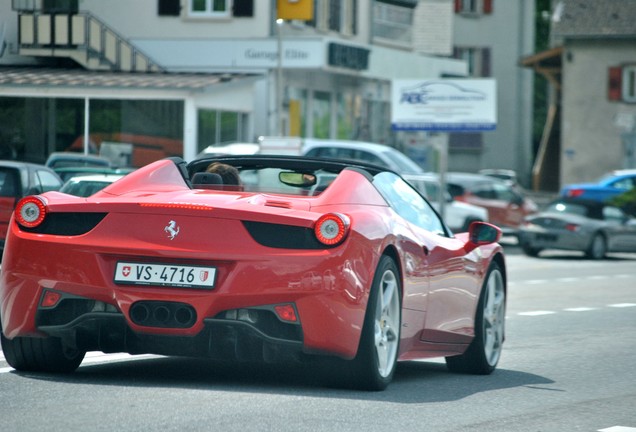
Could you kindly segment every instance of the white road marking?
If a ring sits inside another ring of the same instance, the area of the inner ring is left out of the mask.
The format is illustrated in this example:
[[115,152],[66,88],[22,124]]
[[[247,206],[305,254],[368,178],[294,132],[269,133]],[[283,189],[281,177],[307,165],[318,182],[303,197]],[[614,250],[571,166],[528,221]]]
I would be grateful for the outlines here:
[[554,280],[557,282],[578,282],[582,280],[583,280],[583,278],[573,277],[564,277],[562,278],[558,278]]
[[544,284],[558,282],[563,282],[567,283],[572,282],[579,282],[589,280],[604,280],[617,278],[620,279],[634,278],[634,274],[615,274],[617,275],[605,276],[601,276],[597,275],[581,277],[567,277],[559,278],[552,280],[541,279],[520,281],[513,281],[508,284],[511,285],[516,285],[520,284],[533,285]]
[[529,280],[524,282],[527,284],[528,284],[532,285],[548,283],[550,281],[546,280]]
[[525,316],[538,316],[554,314],[557,312],[551,311],[544,311],[538,310],[540,311],[534,311],[522,312],[518,313],[518,315]]
[[564,311],[571,312],[582,312],[596,310],[599,308],[587,307],[578,307],[576,308],[569,308],[563,309]]
[[607,306],[610,307],[617,308],[636,307],[636,304],[634,303],[620,303],[618,304],[611,304]]
[[614,427],[606,428],[598,430],[598,432],[636,432],[636,428],[632,427],[616,426],[612,426]]

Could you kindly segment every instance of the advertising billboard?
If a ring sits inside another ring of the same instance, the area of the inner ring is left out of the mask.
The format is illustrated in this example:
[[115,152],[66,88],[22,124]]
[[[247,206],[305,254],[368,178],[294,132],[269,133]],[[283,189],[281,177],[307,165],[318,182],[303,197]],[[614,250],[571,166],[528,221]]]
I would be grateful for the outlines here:
[[461,132],[487,131],[496,129],[497,117],[496,81],[492,79],[435,79],[431,80],[393,80],[392,86],[391,121],[393,130],[411,130]]

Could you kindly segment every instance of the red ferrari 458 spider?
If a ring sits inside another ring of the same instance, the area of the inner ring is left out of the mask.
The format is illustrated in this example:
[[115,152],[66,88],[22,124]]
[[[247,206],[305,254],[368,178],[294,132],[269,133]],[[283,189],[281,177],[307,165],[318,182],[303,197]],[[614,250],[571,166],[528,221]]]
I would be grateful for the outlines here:
[[[380,167],[360,163],[281,156],[223,156],[186,163],[178,158],[164,159],[141,168],[86,199],[52,191],[20,200],[9,226],[0,282],[0,317],[2,321],[2,348],[8,364],[20,371],[70,372],[77,369],[87,351],[119,352],[269,361],[323,359],[339,363],[349,383],[363,389],[382,390],[391,382],[398,361],[445,356],[449,370],[485,374],[493,372],[503,350],[506,295],[506,270],[499,229],[484,222],[474,222],[467,233],[452,234],[429,203],[397,174]],[[237,168],[241,184],[226,185],[221,175],[205,171],[214,160]]]

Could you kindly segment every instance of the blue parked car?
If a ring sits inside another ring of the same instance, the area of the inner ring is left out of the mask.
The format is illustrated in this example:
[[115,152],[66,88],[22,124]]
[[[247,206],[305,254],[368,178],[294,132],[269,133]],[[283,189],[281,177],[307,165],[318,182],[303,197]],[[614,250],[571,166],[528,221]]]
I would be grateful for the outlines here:
[[585,183],[568,185],[562,188],[560,195],[564,197],[570,197],[587,199],[602,202],[628,191],[636,186],[636,169],[629,169],[625,170],[618,170],[610,172],[604,176],[595,183]]

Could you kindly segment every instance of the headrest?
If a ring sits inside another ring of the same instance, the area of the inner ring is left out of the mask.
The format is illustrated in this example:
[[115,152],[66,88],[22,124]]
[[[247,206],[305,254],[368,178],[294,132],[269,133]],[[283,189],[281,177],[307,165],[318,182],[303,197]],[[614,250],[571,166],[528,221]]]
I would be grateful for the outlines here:
[[199,172],[194,174],[192,178],[192,182],[195,187],[198,185],[222,185],[223,183],[222,178],[219,174],[203,172]]

